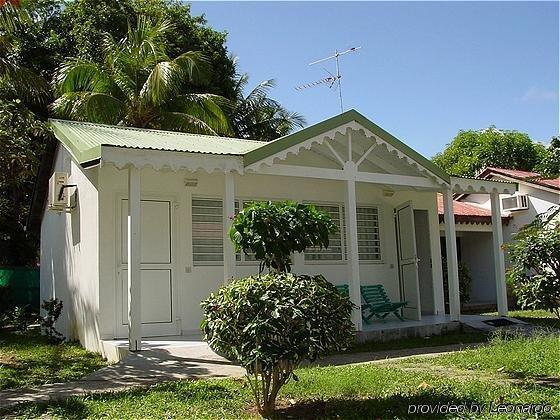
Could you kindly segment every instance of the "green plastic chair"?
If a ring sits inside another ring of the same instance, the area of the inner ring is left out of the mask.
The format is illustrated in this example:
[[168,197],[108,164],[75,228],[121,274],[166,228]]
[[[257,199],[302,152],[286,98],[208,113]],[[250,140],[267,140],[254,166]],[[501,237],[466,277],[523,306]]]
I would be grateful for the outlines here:
[[[408,302],[391,302],[386,293],[382,285],[365,285],[360,287],[362,299],[366,303],[362,305],[363,318],[368,324],[372,317],[376,317],[383,320],[390,314],[394,314],[399,320],[404,321],[404,319],[399,312],[400,309],[407,305]],[[363,313],[365,309],[369,310],[369,314],[367,316]]]

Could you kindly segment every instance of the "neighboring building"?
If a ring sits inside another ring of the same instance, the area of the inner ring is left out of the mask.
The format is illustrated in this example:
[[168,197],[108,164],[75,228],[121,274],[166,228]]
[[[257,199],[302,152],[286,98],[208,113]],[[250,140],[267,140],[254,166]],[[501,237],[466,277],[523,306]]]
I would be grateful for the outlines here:
[[[459,259],[469,268],[472,277],[471,292],[471,300],[465,307],[480,307],[495,306],[496,300],[495,274],[493,267],[493,252],[491,206],[488,194],[460,194],[455,197],[454,205],[457,236],[457,243]],[[533,221],[538,214],[543,213],[552,207],[560,205],[560,178],[545,178],[534,172],[489,167],[482,171],[476,178],[507,182],[517,182],[519,191],[512,195],[505,194],[500,196],[500,205],[502,216],[504,243],[511,242],[514,234],[527,224]],[[438,207],[440,218],[440,229],[443,238],[444,225],[443,220],[443,207],[440,196]]]
[[[231,278],[256,274],[258,265],[250,255],[236,255],[227,235],[233,213],[250,200],[294,200],[314,204],[329,213],[341,230],[331,238],[329,249],[314,249],[293,256],[294,273],[322,273],[335,284],[348,284],[352,301],[360,305],[360,284],[383,284],[391,300],[409,301],[402,314],[413,320],[444,314],[444,305],[437,194],[443,193],[445,218],[453,219],[452,193],[490,194],[495,204],[499,194],[512,194],[516,188],[515,183],[453,177],[357,112],[352,110],[269,143],[244,140],[56,120],[50,121],[59,144],[40,177],[30,219],[41,229],[41,298],[57,297],[63,300],[65,309],[58,326],[70,338],[78,339],[87,348],[104,353],[103,340],[128,337],[131,350],[139,349],[142,337],[187,334],[200,330],[200,301]],[[449,320],[459,320],[460,310],[454,224],[446,228],[450,297]],[[501,249],[501,225],[494,228],[497,273],[503,273],[504,267]],[[501,314],[507,313],[503,275],[495,286],[504,291],[497,297]],[[357,308],[352,315],[357,330],[363,330],[361,314]],[[47,200],[45,182],[51,177],[51,198]]]

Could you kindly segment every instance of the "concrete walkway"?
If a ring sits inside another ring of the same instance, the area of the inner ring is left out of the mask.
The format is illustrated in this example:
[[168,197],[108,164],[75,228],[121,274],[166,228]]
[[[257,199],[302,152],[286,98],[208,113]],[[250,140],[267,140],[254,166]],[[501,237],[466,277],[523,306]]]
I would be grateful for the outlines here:
[[[186,347],[178,346],[167,348],[145,350],[138,353],[131,353],[118,363],[99,370],[81,380],[64,383],[46,385],[31,389],[0,391],[0,409],[24,402],[42,402],[65,399],[71,396],[95,393],[113,392],[140,386],[147,386],[170,380],[234,377],[244,376],[244,369],[215,354],[206,344],[190,345]],[[433,356],[463,349],[477,344],[464,345],[457,344],[453,345],[377,352],[367,352],[335,355],[324,358],[312,364],[316,366],[339,365],[380,361],[420,355]]]

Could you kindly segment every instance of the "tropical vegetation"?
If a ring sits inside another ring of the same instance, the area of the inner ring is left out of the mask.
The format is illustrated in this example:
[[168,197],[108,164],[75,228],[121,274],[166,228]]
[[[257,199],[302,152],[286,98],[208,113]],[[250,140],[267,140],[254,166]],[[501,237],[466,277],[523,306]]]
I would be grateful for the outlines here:
[[[67,3],[54,0],[14,0],[0,3],[0,107],[2,111],[0,161],[8,166],[0,182],[0,249],[0,264],[11,265],[34,264],[37,258],[37,238],[25,230],[35,179],[44,150],[51,150],[53,142],[46,119],[53,116],[88,121],[243,137],[266,141],[279,137],[304,124],[304,120],[299,114],[290,112],[269,97],[271,84],[267,82],[245,95],[247,76],[238,76],[235,60],[228,54],[226,44],[227,34],[210,28],[203,16],[192,16],[188,4],[175,0],[75,0]],[[15,149],[26,152],[14,156]]]
[[109,124],[208,134],[230,134],[228,119],[220,105],[226,106],[226,99],[218,95],[192,92],[190,87],[193,83],[199,85],[208,81],[210,70],[209,61],[201,52],[187,51],[172,59],[165,52],[164,35],[174,29],[168,21],[152,22],[144,16],[140,16],[135,27],[130,27],[126,36],[119,42],[107,33],[103,39],[102,64],[78,58],[70,58],[59,67],[53,81],[57,98],[52,107],[55,114],[63,118]]
[[532,141],[527,134],[513,130],[500,130],[492,126],[482,130],[462,130],[457,135],[446,147],[443,151],[437,154],[432,158],[433,162],[452,175],[474,177],[480,171],[486,167],[496,167],[529,171],[536,169],[543,159],[546,159],[548,152],[544,145]]
[[513,236],[513,241],[506,246],[511,264],[508,270],[507,277],[522,309],[543,309],[555,314],[560,320],[560,207],[556,206],[544,213],[537,216],[534,221],[524,227]]

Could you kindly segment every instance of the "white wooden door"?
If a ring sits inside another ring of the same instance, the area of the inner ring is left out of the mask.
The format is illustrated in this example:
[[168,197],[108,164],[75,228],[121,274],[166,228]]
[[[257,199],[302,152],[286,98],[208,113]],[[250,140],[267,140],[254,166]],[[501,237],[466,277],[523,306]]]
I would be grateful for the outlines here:
[[[177,334],[174,310],[174,263],[172,202],[163,200],[141,200],[141,307],[142,333],[143,337],[170,335]],[[120,310],[118,314],[120,325],[118,329],[121,336],[128,333],[128,319],[127,248],[127,234],[128,200],[122,199],[120,203],[120,262],[118,296]]]
[[399,278],[400,282],[401,300],[409,302],[403,309],[403,316],[410,319],[417,320],[421,319],[420,297],[418,271],[418,263],[415,234],[414,215],[412,204],[411,202],[407,202],[395,208],[398,254]]

